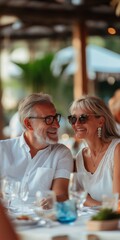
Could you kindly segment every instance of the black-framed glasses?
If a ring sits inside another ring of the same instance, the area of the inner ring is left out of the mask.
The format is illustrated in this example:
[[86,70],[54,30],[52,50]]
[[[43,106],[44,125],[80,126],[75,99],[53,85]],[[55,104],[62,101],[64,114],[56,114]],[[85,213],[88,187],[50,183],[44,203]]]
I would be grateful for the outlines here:
[[77,121],[78,119],[79,123],[84,124],[89,120],[89,116],[93,115],[97,117],[99,117],[99,116],[93,113],[94,114],[90,113],[92,114],[82,114],[77,118],[76,116],[72,115],[68,116],[68,120],[71,125],[74,125]]
[[40,119],[44,120],[47,125],[49,125],[53,124],[54,120],[55,120],[59,123],[61,119],[61,114],[57,113],[53,116],[54,115],[49,115],[45,117],[44,117],[30,116],[29,119]]

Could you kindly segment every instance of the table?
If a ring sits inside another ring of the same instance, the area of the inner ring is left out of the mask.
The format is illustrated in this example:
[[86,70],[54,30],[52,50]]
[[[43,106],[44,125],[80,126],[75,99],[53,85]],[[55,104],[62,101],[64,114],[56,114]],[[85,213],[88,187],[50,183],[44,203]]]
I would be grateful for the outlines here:
[[[40,227],[34,226],[30,228],[25,229],[17,229],[17,232],[20,237],[21,240],[90,240],[94,240],[90,238],[87,237],[91,234],[93,234],[99,237],[99,240],[120,240],[120,232],[119,230],[111,231],[87,231],[85,223],[86,220],[85,217],[81,216],[81,218],[74,223],[70,224],[60,224],[56,226],[53,226],[48,228],[44,227]],[[61,236],[61,238],[60,238],[56,236]],[[93,239],[95,240],[97,240],[98,239]],[[68,239],[67,237],[68,235]]]
[[[43,228],[38,228],[26,230],[18,232],[18,233],[21,237],[21,240],[53,240],[55,236],[62,236],[66,235],[70,237],[68,238],[71,240],[87,240],[87,235],[90,234],[94,234],[99,237],[100,240],[120,240],[120,231],[107,231],[89,232],[85,230],[85,229],[78,226],[70,226],[66,225],[68,226],[63,225],[65,226],[61,226],[54,228],[49,229]],[[64,238],[62,239],[64,240]]]

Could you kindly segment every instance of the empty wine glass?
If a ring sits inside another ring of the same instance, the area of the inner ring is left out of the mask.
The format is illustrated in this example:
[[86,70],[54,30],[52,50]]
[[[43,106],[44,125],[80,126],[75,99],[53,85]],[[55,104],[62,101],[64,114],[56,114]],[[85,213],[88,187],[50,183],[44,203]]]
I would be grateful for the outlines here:
[[17,198],[18,198],[20,186],[20,182],[15,180],[16,179],[7,178],[3,178],[1,181],[1,191],[3,200],[3,204],[4,203],[6,207],[10,208],[14,207],[12,205],[14,199]]
[[20,187],[20,191],[19,195],[21,200],[22,200],[22,206],[21,211],[24,213],[26,209],[25,207],[25,203],[28,199],[29,191],[28,183],[23,184],[23,182]]
[[87,195],[87,191],[85,190],[83,184],[81,187],[80,183],[81,177],[82,179],[86,176],[84,174],[76,173],[71,173],[70,176],[68,191],[69,193],[69,199],[74,199],[76,202],[78,212],[78,216],[82,215],[81,214],[84,203],[86,200]]

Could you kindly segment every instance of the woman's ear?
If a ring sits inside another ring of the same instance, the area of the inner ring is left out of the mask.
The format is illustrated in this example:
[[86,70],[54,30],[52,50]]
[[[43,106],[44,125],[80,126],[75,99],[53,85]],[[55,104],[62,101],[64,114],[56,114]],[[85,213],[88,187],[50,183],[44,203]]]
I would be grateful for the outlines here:
[[104,115],[103,117],[102,115],[99,119],[99,126],[103,127],[102,126],[104,125],[105,121]]
[[25,118],[24,120],[24,124],[26,128],[26,129],[31,130],[33,130],[33,128],[30,122],[29,118]]

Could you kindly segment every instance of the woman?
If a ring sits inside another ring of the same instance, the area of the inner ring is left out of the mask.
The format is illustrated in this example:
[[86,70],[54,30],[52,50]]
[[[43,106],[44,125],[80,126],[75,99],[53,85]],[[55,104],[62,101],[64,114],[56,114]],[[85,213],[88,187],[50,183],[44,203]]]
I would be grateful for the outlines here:
[[86,178],[81,178],[81,185],[85,185],[84,186],[88,192],[86,203],[87,206],[93,206],[101,204],[102,196],[103,194],[120,193],[120,135],[117,133],[115,121],[109,109],[102,100],[96,97],[90,96],[86,96],[74,101],[71,106],[70,110],[71,114],[68,118],[69,122],[72,126],[77,138],[86,140],[87,147],[85,147],[78,152],[76,159],[76,168],[78,172],[86,174]]

